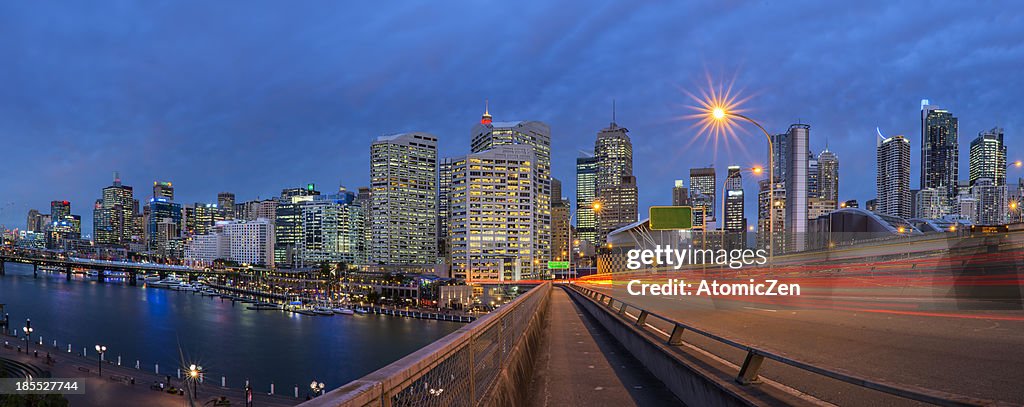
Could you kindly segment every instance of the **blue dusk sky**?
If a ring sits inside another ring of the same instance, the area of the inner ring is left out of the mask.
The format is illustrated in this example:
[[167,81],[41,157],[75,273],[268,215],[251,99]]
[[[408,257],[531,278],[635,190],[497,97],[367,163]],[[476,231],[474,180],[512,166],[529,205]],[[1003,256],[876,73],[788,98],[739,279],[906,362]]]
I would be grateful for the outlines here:
[[[717,144],[700,137],[688,115],[689,93],[706,88],[708,80],[734,83],[734,91],[749,99],[743,107],[774,133],[799,120],[811,125],[811,148],[818,153],[828,144],[841,160],[840,198],[864,200],[875,197],[875,127],[887,135],[906,134],[912,143],[912,187],[917,187],[920,154],[919,109],[922,97],[953,112],[960,118],[961,178],[967,178],[967,145],[981,130],[1004,126],[1011,161],[1024,157],[1021,99],[1024,95],[1024,9],[1017,2],[843,2],[720,1],[716,2],[629,1],[301,2],[35,1],[0,4],[0,163],[0,223],[23,229],[29,208],[48,212],[48,201],[69,199],[91,234],[91,205],[116,170],[141,200],[148,199],[153,180],[173,181],[179,203],[214,202],[217,191],[234,191],[239,201],[276,196],[282,188],[315,183],[324,191],[368,184],[368,148],[375,136],[422,130],[439,136],[441,157],[468,153],[471,127],[478,122],[487,98],[495,120],[541,120],[552,127],[553,174],[565,183],[564,195],[574,198],[574,162],[580,150],[592,150],[596,133],[610,122],[612,99],[617,100],[617,123],[630,129],[642,208],[670,202],[673,180],[687,178],[689,168],[713,164],[722,174],[729,164],[751,165],[767,161],[763,136],[747,130]],[[748,198],[748,219],[755,217],[754,200]],[[1009,179],[1016,180],[1023,172],[1010,168]],[[745,180],[747,191],[755,191],[756,182]]]

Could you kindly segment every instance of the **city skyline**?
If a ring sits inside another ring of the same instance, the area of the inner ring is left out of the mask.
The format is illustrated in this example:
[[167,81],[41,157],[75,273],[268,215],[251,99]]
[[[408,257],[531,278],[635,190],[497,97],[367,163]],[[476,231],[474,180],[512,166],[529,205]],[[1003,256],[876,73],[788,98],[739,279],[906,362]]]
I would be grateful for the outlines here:
[[[220,28],[183,32],[176,23],[196,14],[187,11],[150,22],[152,26],[110,24],[112,16],[87,15],[57,31],[36,16],[64,10],[17,10],[5,24],[17,35],[39,36],[39,48],[92,53],[92,63],[48,64],[47,54],[37,55],[15,40],[0,41],[0,48],[21,63],[3,67],[4,84],[15,96],[0,106],[0,130],[7,139],[9,171],[1,175],[0,223],[22,229],[29,208],[44,211],[49,201],[69,199],[83,219],[83,233],[91,233],[91,206],[115,170],[141,196],[151,181],[171,181],[179,186],[177,202],[214,202],[217,192],[234,191],[239,202],[276,196],[280,189],[312,182],[331,192],[340,183],[352,189],[369,184],[367,147],[378,135],[412,131],[430,132],[439,138],[438,158],[467,154],[471,130],[489,97],[495,120],[539,120],[552,127],[552,176],[564,181],[573,180],[576,153],[593,145],[593,134],[609,122],[612,98],[617,99],[617,121],[632,132],[640,207],[670,203],[674,179],[685,179],[688,170],[712,163],[720,174],[730,165],[764,164],[765,149],[755,134],[741,134],[742,148],[735,142],[715,148],[699,139],[689,121],[679,120],[688,102],[681,91],[703,87],[706,74],[735,83],[753,98],[744,106],[774,134],[799,121],[812,125],[810,148],[817,154],[827,145],[843,162],[841,200],[856,199],[862,202],[874,197],[873,160],[853,157],[872,157],[876,125],[888,135],[904,134],[911,141],[912,189],[920,176],[919,101],[925,98],[951,112],[960,120],[960,178],[966,178],[967,144],[977,133],[996,127],[1005,128],[1010,162],[1020,159],[1013,141],[1024,125],[1015,113],[1013,96],[1022,85],[1016,77],[997,73],[1012,68],[1012,52],[979,60],[990,47],[1022,48],[1009,40],[1020,25],[992,21],[1015,18],[990,10],[953,4],[906,21],[902,28],[864,29],[887,20],[885,10],[898,13],[899,6],[880,7],[881,15],[860,21],[837,20],[821,34],[853,53],[837,58],[848,66],[815,67],[810,86],[791,86],[813,71],[798,67],[799,58],[818,57],[819,38],[796,39],[800,30],[775,27],[752,39],[706,25],[707,32],[670,39],[657,29],[694,10],[605,6],[584,8],[569,28],[556,28],[552,16],[537,17],[551,25],[536,36],[532,47],[498,47],[481,67],[460,71],[456,63],[467,54],[455,51],[480,41],[495,45],[527,34],[511,28],[466,40],[451,32],[434,41],[436,56],[393,35],[381,39],[380,50],[351,49],[368,60],[369,71],[337,69],[350,66],[299,41],[317,33],[343,54],[347,29],[324,33],[332,16],[308,17],[311,23],[293,36],[274,40],[266,36],[281,26],[247,26],[226,16],[231,6],[208,10],[253,37],[225,38],[205,49],[200,43]],[[275,64],[259,63],[275,84],[252,87],[240,79],[217,81],[239,64],[263,61],[252,53],[241,53],[234,62],[218,57],[237,47],[267,43],[273,56],[294,48],[299,64],[324,59],[308,78],[273,75]],[[668,48],[716,40],[734,45],[698,56],[648,55],[611,45],[595,46],[570,35],[562,44],[554,40],[579,29],[595,35],[599,26],[610,37],[621,35]],[[961,65],[951,67],[936,62],[939,52],[927,49],[937,36],[908,28],[936,17],[961,16],[943,35],[963,34],[940,54],[959,52]],[[117,51],[132,41],[179,41],[187,46],[160,59],[142,49],[139,61],[118,61]],[[757,47],[784,39],[794,54],[771,73],[762,72],[752,63],[765,53]],[[143,30],[136,40],[71,51],[75,33],[88,32],[91,40],[121,38],[130,29]],[[718,6],[697,10],[737,21],[752,20],[761,10],[757,5],[740,9]],[[547,61],[532,68],[534,75],[501,69],[498,61],[511,58]],[[829,78],[854,78],[864,86],[851,87],[834,103],[820,103],[833,97]],[[386,53],[433,63],[413,77]],[[189,67],[184,76],[166,82],[153,80],[141,63],[152,60],[158,74]],[[119,16],[154,17],[161,11],[143,5],[141,10],[117,9]],[[871,40],[888,36],[904,40],[888,50],[870,49]],[[288,162],[272,172],[259,171],[252,163],[261,157],[269,162]],[[608,63],[603,75],[587,75],[586,63]],[[632,71],[604,54],[613,48],[617,57],[644,68]],[[599,22],[628,16],[628,27],[606,27]],[[379,18],[382,25],[403,20],[404,13]],[[564,182],[564,196],[575,197],[574,182]],[[969,74],[976,63],[992,76]],[[746,202],[747,220],[755,218],[752,202]],[[1023,174],[1011,169],[1007,174],[1008,184]],[[771,10],[769,16],[791,15],[795,11]],[[738,50],[745,56],[741,62],[728,57]],[[446,18],[443,8],[426,10]],[[745,180],[745,190],[753,191],[756,184]],[[422,103],[440,96],[446,103]],[[581,67],[563,70],[569,60]],[[163,93],[165,85],[182,89]]]

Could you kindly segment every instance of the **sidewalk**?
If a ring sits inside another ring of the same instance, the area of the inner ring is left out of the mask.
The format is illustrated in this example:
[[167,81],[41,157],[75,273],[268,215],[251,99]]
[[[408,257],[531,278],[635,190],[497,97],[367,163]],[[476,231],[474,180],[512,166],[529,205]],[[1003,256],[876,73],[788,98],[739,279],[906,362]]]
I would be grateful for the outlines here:
[[[33,345],[32,350],[40,350],[37,358],[32,353],[18,352],[17,346],[25,343],[6,336],[2,338],[14,346],[10,349],[3,347],[0,339],[0,357],[11,359],[30,364],[51,372],[53,378],[81,378],[86,394],[78,395],[66,395],[71,406],[130,406],[179,407],[188,405],[187,396],[166,393],[150,389],[150,385],[156,382],[166,382],[166,376],[158,376],[154,373],[109,363],[103,365],[103,378],[97,376],[97,361],[84,358],[80,356],[57,351],[51,347]],[[208,381],[198,386],[196,406],[200,406],[212,399],[225,395],[233,406],[244,406],[244,390],[237,388],[222,388]],[[254,406],[292,406],[306,400],[304,397],[299,399],[279,395],[269,396],[264,392],[254,391]],[[47,367],[45,357],[47,351],[56,363]],[[170,384],[180,389],[182,381],[172,377]],[[134,385],[127,380],[114,380],[118,378],[135,378]]]
[[681,404],[675,396],[636,360],[601,326],[576,304],[563,289],[557,287],[551,291],[545,334],[535,363],[533,377],[530,384],[528,405],[533,406],[661,406]]

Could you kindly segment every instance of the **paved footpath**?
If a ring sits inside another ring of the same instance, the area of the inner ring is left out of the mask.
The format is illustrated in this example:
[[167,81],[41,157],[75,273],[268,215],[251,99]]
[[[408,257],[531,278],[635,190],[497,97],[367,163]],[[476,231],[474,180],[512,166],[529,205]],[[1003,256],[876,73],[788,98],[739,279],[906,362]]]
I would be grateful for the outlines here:
[[602,326],[575,303],[563,289],[557,287],[551,291],[545,334],[541,342],[541,349],[536,357],[533,376],[530,386],[528,405],[533,406],[658,406],[681,405],[680,401],[658,380],[636,360]]
[[[82,395],[67,395],[71,407],[90,406],[116,407],[124,406],[180,407],[189,405],[186,396],[167,393],[150,389],[150,385],[156,382],[166,382],[166,376],[158,376],[153,373],[108,363],[103,366],[103,377],[97,376],[97,361],[64,352],[54,352],[54,348],[32,346],[32,350],[39,350],[38,357],[18,350],[17,345],[24,346],[25,342],[3,335],[0,339],[0,357],[11,359],[30,364],[51,372],[53,378],[81,378],[86,393]],[[231,406],[244,406],[244,390],[235,388],[222,388],[208,381],[198,385],[196,406],[213,406],[212,400],[222,396],[227,397]],[[300,399],[279,395],[270,396],[265,393],[254,391],[254,407],[274,407],[293,406],[305,400],[304,396]],[[55,363],[47,367],[45,357],[48,350]],[[182,388],[182,381],[172,378],[171,385],[177,388]],[[2,341],[10,342],[11,348],[2,346]],[[133,377],[136,383],[131,384],[129,380],[118,379]],[[290,388],[283,390],[294,391]]]

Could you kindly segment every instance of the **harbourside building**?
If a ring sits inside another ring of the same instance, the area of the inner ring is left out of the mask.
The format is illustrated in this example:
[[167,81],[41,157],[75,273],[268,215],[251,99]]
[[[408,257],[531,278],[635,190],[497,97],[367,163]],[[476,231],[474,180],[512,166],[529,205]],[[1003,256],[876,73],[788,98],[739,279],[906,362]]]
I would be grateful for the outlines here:
[[370,167],[371,232],[372,236],[370,262],[387,270],[415,272],[432,271],[436,263],[438,248],[437,210],[438,186],[437,138],[429,133],[416,132],[380,137],[371,144]]
[[453,159],[453,176],[451,192],[451,242],[452,276],[470,283],[514,281],[540,278],[546,272],[547,250],[542,250],[536,227],[541,214],[535,209],[540,203],[536,196],[538,189],[534,186],[540,175],[537,166],[538,158],[532,146],[523,144],[516,145],[504,144],[488,150]]

